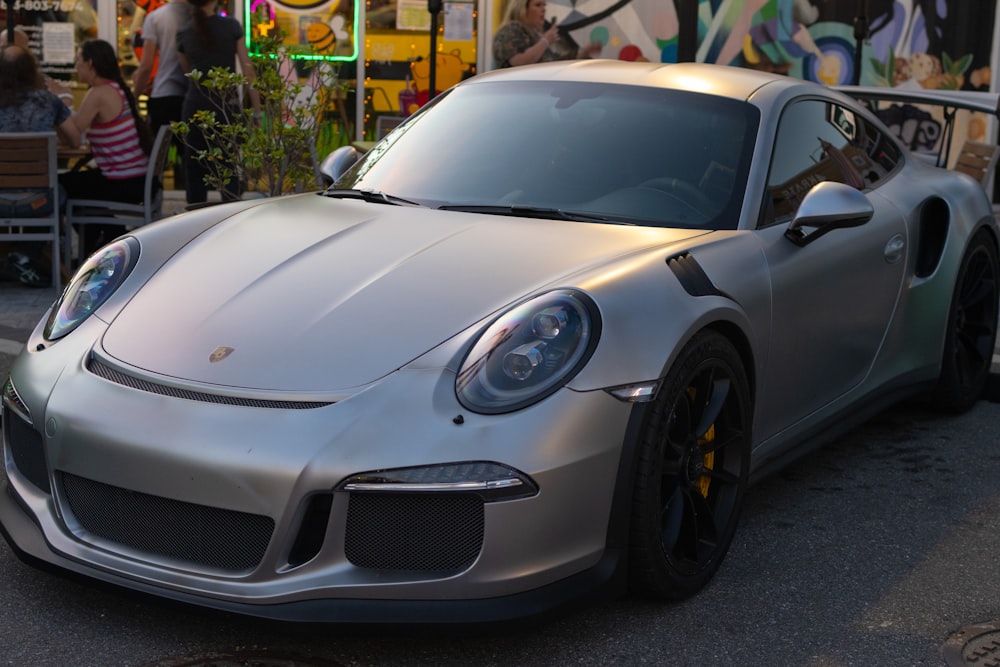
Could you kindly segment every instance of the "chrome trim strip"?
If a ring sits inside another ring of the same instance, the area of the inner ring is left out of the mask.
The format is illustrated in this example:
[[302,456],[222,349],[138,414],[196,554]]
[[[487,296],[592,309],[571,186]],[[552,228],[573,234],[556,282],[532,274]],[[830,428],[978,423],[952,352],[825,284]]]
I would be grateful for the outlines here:
[[508,479],[443,483],[365,482],[351,482],[344,485],[343,489],[347,491],[409,492],[419,491],[424,492],[445,492],[478,491],[512,488],[520,486],[524,483],[519,478],[506,478]]

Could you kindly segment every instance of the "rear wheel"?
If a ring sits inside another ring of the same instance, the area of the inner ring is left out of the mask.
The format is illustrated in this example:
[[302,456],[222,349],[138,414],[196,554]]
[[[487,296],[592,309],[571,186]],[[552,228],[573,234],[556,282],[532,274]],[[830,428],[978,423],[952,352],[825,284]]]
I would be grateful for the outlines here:
[[634,488],[630,544],[630,586],[634,593],[661,599],[681,599],[696,593],[711,579],[729,548],[737,523],[748,478],[751,437],[751,402],[747,379],[740,356],[730,342],[717,332],[702,332],[683,349],[656,400],[643,433]]
[[970,409],[982,393],[990,372],[997,331],[1000,271],[996,249],[987,232],[981,231],[972,240],[962,261],[957,277],[949,313],[940,378],[931,398],[934,407],[951,412],[960,412]]

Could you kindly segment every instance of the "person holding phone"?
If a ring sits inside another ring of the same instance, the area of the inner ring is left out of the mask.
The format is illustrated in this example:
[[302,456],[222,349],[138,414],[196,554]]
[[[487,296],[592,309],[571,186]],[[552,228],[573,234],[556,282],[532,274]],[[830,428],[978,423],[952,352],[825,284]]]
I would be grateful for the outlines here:
[[546,0],[509,0],[505,14],[505,22],[494,35],[493,52],[496,66],[500,68],[525,65],[534,63],[594,56],[601,51],[602,47],[599,43],[592,43],[582,48],[575,48],[568,51],[558,50],[554,48],[560,37],[559,29],[554,18],[547,23],[545,19]]

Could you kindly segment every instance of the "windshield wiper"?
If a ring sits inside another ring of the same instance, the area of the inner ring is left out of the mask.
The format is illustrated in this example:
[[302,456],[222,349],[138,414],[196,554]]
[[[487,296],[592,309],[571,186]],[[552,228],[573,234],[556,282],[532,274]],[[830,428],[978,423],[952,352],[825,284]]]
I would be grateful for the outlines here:
[[559,208],[511,205],[464,205],[458,204],[438,206],[438,210],[444,210],[535,218],[555,219],[584,222],[597,222],[628,225],[633,225],[634,223],[590,213],[564,210]]
[[399,197],[387,194],[383,192],[369,189],[330,189],[323,192],[324,196],[339,198],[359,199],[371,203],[379,203],[393,205],[404,205],[421,206],[421,204]]

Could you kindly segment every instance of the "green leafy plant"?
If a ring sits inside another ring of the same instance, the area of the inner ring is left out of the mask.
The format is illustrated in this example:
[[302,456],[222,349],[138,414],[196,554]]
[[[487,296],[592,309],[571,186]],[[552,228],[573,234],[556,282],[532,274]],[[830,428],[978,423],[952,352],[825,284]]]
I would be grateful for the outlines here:
[[243,184],[247,190],[271,196],[314,189],[318,186],[316,174],[317,146],[322,120],[339,85],[335,66],[323,60],[305,60],[298,69],[279,37],[269,37],[259,42],[260,55],[251,55],[256,78],[252,85],[260,97],[260,112],[256,113],[248,104],[238,101],[251,84],[244,74],[214,67],[207,72],[193,71],[187,75],[205,89],[215,108],[198,111],[188,121],[172,123],[174,132],[181,142],[190,147],[189,136],[193,126],[202,132],[207,148],[195,151],[195,156],[206,168],[205,182],[210,188],[222,190],[231,182]]
[[887,61],[883,62],[875,58],[870,58],[870,62],[881,86],[893,86],[895,82],[895,54],[894,49],[890,44]]

